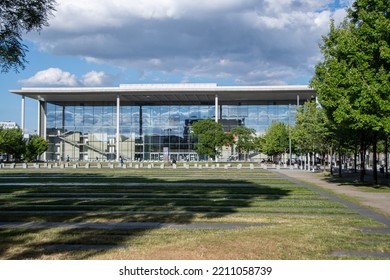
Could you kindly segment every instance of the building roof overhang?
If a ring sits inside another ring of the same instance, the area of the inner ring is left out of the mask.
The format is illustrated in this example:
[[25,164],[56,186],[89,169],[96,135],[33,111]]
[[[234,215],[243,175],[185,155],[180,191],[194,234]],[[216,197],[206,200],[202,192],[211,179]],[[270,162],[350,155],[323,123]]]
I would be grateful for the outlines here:
[[307,100],[315,96],[315,91],[307,86],[290,85],[286,86],[221,86],[211,84],[124,84],[117,87],[68,87],[54,88],[50,87],[40,88],[23,88],[19,90],[10,90],[12,93],[38,100],[44,101],[64,106],[71,105],[94,105],[116,103],[118,96],[122,105],[199,105],[214,104],[217,95],[219,104],[234,105],[277,104],[295,104],[298,96],[301,101]]

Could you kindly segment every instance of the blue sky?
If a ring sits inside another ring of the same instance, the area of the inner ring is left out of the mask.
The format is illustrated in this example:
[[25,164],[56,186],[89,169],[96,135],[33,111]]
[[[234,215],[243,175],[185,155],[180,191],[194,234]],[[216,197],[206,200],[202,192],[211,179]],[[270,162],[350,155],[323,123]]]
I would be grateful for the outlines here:
[[[90,1],[68,0],[57,0],[57,10],[49,22],[50,26],[43,29],[39,34],[33,33],[24,35],[24,42],[29,48],[26,69],[18,73],[0,74],[0,96],[1,100],[0,121],[14,121],[21,124],[21,97],[8,93],[9,89],[18,89],[22,87],[105,86],[115,86],[126,83],[181,83],[186,82],[197,83],[212,82],[221,85],[262,85],[307,84],[313,75],[315,65],[321,58],[318,45],[321,41],[321,36],[328,32],[330,18],[334,18],[338,22],[345,17],[345,8],[351,4],[349,0],[211,0],[98,0]],[[33,132],[37,125],[37,102],[26,98],[26,128]]]

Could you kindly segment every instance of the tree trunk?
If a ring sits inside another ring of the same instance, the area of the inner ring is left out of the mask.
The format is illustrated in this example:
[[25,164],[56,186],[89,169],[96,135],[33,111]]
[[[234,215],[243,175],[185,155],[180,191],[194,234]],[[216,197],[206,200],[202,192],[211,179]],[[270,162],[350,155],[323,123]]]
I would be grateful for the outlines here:
[[388,178],[388,139],[386,136],[385,141],[385,152],[384,150],[385,154],[385,170],[386,178]]
[[341,142],[339,142],[338,152],[339,160],[339,176],[341,179],[342,175],[342,161],[341,146]]
[[378,184],[377,164],[377,135],[378,134],[374,133],[373,142],[373,179],[376,185]]
[[360,175],[360,181],[363,182],[364,182],[365,168],[365,148],[364,139],[363,141],[364,137],[365,136],[361,136],[360,151],[361,162]]
[[358,149],[357,144],[355,144],[354,155],[354,173],[357,173],[357,163],[358,153]]
[[333,151],[332,146],[331,146],[328,157],[329,161],[329,166],[331,175],[333,175]]

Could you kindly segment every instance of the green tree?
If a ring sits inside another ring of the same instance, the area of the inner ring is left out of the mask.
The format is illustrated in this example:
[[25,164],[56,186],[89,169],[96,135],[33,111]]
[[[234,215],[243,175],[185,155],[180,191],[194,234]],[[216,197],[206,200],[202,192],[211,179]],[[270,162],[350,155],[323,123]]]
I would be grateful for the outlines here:
[[26,145],[25,141],[24,140],[22,130],[17,128],[12,128],[14,129],[0,129],[0,152],[3,153],[7,154],[7,158],[11,155],[13,156],[15,160],[20,160],[25,151]]
[[3,153],[5,153],[5,142],[4,133],[4,129],[1,125],[0,127],[0,154]]
[[27,62],[26,58],[27,46],[22,43],[22,36],[25,32],[40,31],[43,27],[48,25],[48,18],[55,9],[55,0],[0,0],[0,66],[2,72],[7,72],[12,68],[16,73],[20,69],[24,69]]
[[282,122],[273,122],[268,128],[265,134],[262,138],[261,142],[261,146],[260,150],[269,156],[272,156],[274,161],[280,160],[281,154],[285,153],[289,148],[289,139],[288,130],[286,124]]
[[198,141],[195,145],[195,149],[198,155],[204,155],[209,156],[215,159],[219,155],[222,148],[225,145],[232,143],[232,134],[224,132],[221,124],[214,121],[210,119],[200,120],[196,122],[192,126],[192,131],[194,135]]
[[[340,127],[354,130],[359,134],[361,155],[364,155],[368,140],[372,142],[374,157],[374,178],[377,182],[376,161],[376,146],[378,135],[382,132],[388,135],[390,131],[390,92],[390,2],[386,0],[357,0],[348,12],[348,16],[340,26],[336,27],[332,21],[329,35],[323,37],[323,43],[320,48],[325,59],[316,66],[315,75],[310,84],[318,93],[320,102],[325,109],[330,120]],[[361,180],[364,180],[364,157],[362,157]]]
[[47,150],[48,146],[48,141],[47,141],[43,138],[37,135],[32,135],[29,140],[26,146],[25,159],[27,161],[31,161],[35,160],[43,153]]
[[248,128],[243,126],[237,126],[239,127],[234,127],[231,131],[235,137],[236,140],[234,141],[235,147],[239,155],[240,155],[245,152],[245,159],[247,159],[249,152],[255,149],[255,141],[254,143],[256,133],[255,129]]
[[330,134],[328,121],[325,112],[322,108],[317,105],[315,101],[306,101],[305,104],[297,109],[296,120],[295,126],[292,130],[291,135],[293,139],[295,144],[299,147],[299,152],[304,153],[317,153],[321,154],[326,153],[329,146],[329,136]]

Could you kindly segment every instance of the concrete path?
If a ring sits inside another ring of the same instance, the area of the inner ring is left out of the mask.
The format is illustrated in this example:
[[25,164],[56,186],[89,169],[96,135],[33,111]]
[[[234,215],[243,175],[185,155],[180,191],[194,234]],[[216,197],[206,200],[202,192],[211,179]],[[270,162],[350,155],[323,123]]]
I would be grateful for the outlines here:
[[[350,209],[358,213],[364,217],[370,218],[378,222],[383,224],[386,228],[363,228],[361,229],[367,232],[385,234],[390,234],[390,193],[376,193],[364,192],[354,187],[329,182],[324,178],[315,173],[299,170],[278,170],[277,173],[282,175],[299,185],[304,186],[318,193],[334,202],[338,202],[345,205]],[[352,202],[334,194],[333,193],[345,195],[357,200],[359,203]],[[328,191],[328,190],[332,191],[334,193]]]
[[333,183],[327,181],[322,177],[315,173],[299,170],[277,170],[276,172],[301,181],[317,185],[326,189],[333,191],[338,194],[341,194],[349,196],[355,199],[360,203],[365,206],[375,210],[385,215],[390,216],[390,193],[376,192],[370,192],[362,191],[355,187]]

